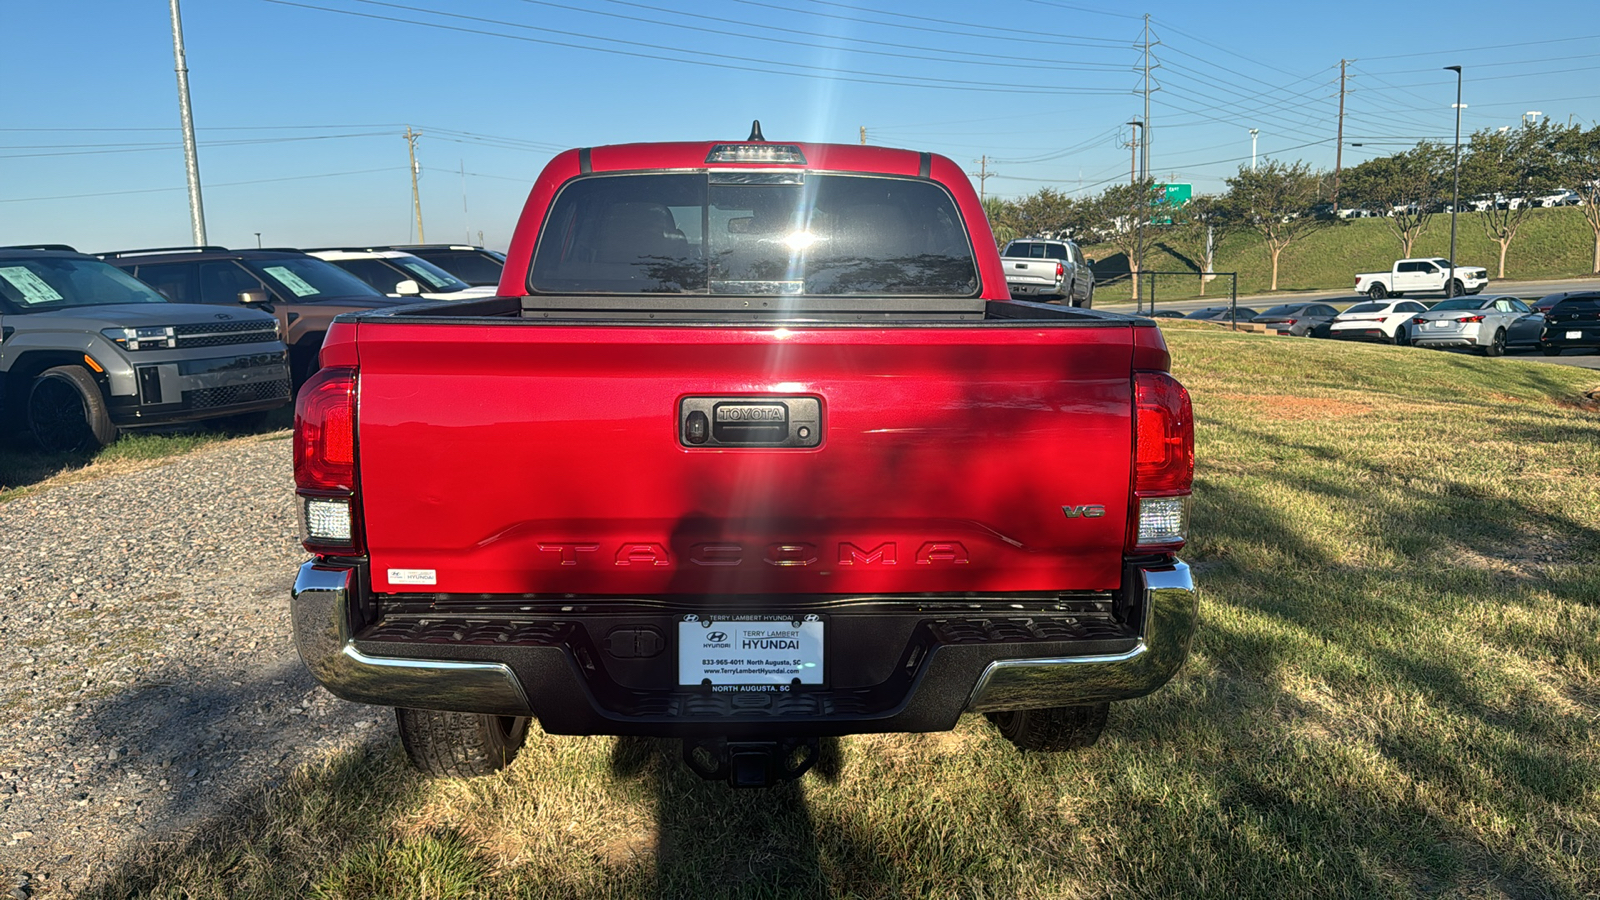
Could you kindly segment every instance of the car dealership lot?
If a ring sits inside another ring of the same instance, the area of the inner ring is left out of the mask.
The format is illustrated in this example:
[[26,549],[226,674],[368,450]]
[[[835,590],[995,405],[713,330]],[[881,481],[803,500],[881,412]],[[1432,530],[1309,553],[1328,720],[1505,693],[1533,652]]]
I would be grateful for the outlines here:
[[[1572,279],[1547,281],[1492,281],[1485,293],[1513,296],[1528,299],[1564,291],[1600,290],[1600,279]],[[1340,309],[1368,301],[1368,297],[1345,291],[1308,291],[1304,292],[1241,296],[1237,301],[1238,305],[1261,309],[1277,303],[1324,301]],[[1514,351],[1507,356],[1513,358],[1600,370],[1600,354],[1572,351],[1551,358],[1536,353]],[[1228,297],[1213,294],[1206,297],[1171,301],[1157,300],[1156,310],[1187,314],[1193,311],[1228,303]],[[1131,313],[1136,310],[1133,303],[1098,303],[1097,307],[1110,311]],[[1148,314],[1148,305],[1139,308]],[[1423,297],[1430,302],[1437,298]],[[1173,320],[1157,319],[1164,323]]]

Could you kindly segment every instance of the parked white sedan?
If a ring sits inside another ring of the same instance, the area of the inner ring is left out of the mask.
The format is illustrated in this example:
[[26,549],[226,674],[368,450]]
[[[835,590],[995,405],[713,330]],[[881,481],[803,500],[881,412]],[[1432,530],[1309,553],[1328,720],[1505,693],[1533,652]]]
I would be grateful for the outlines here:
[[1421,303],[1410,300],[1365,302],[1353,305],[1334,318],[1329,327],[1329,336],[1334,339],[1388,342],[1403,345],[1409,344],[1413,333],[1412,319],[1417,314],[1425,312],[1428,308]]
[[1456,298],[1440,302],[1411,320],[1413,346],[1436,348],[1461,347],[1471,348],[1491,357],[1503,355],[1509,348],[1532,348],[1538,346],[1545,317],[1518,298],[1506,296]]

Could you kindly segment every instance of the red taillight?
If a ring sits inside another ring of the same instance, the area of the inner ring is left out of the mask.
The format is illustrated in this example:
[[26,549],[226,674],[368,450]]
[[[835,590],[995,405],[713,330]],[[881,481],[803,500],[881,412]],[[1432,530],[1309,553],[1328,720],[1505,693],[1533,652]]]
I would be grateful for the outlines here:
[[1166,372],[1136,372],[1134,381],[1135,411],[1134,483],[1127,548],[1135,552],[1172,551],[1182,546],[1186,538],[1187,520],[1187,500],[1192,488],[1194,461],[1194,426],[1191,402],[1187,390]]
[[294,440],[294,472],[297,487],[304,490],[332,491],[353,491],[355,471],[355,416],[356,370],[352,368],[326,368],[318,371],[302,386],[296,401]]
[[1059,262],[1056,265],[1056,270],[1055,274],[1057,279],[1064,277],[1064,264]]
[[315,553],[354,555],[362,552],[358,506],[355,494],[357,479],[356,452],[357,369],[346,367],[328,367],[315,372],[301,388],[296,401],[294,437],[294,470],[304,547]]
[[1187,390],[1169,374],[1162,372],[1140,372],[1135,375],[1135,417],[1136,429],[1134,490],[1137,494],[1186,493],[1191,489],[1194,463],[1194,440],[1192,406]]
[[1285,326],[1292,326],[1296,324],[1298,320],[1293,318],[1289,318],[1279,323]]
[[1482,315],[1475,315],[1477,316],[1460,317],[1455,319],[1456,322],[1461,323],[1479,323],[1484,321],[1485,317]]
[[1412,323],[1418,325],[1425,325],[1427,320],[1421,317],[1417,317],[1412,319]]

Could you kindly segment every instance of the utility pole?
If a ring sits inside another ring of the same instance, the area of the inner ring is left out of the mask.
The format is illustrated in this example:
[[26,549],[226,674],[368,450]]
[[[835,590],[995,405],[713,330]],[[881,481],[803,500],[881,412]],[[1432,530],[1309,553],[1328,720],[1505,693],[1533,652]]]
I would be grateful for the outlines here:
[[[1137,186],[1137,164],[1139,143],[1136,131],[1130,131],[1130,139],[1128,143],[1130,150],[1130,187]],[[1128,125],[1137,125],[1137,122],[1129,122]]]
[[196,246],[206,245],[206,233],[191,106],[186,59],[179,6],[179,0],[170,0],[170,12],[172,25],[175,63],[186,166],[188,194],[191,216],[193,239]]
[[986,197],[986,180],[994,174],[987,170],[987,158],[985,154],[980,160],[980,172],[967,173],[971,176],[979,178],[980,183],[980,202],[983,202]]
[[1140,172],[1141,179],[1148,178],[1149,168],[1149,148],[1150,140],[1149,136],[1150,106],[1150,57],[1149,14],[1144,14],[1143,60],[1143,95],[1144,103],[1143,128],[1143,143]]
[[[1136,305],[1136,312],[1140,311],[1142,302],[1141,298],[1139,273],[1142,266],[1142,231],[1145,213],[1136,207],[1129,211],[1134,218],[1133,226],[1136,230],[1135,244],[1139,251],[1129,260],[1131,293]],[[1130,196],[1138,203],[1138,188],[1141,183],[1135,173],[1135,163],[1141,144],[1137,131],[1130,131]],[[1145,123],[1139,120],[1130,120],[1127,124],[1135,129],[1144,127]],[[1147,129],[1145,133],[1147,144],[1148,136]]]
[[1341,59],[1340,65],[1341,69],[1339,113],[1336,142],[1336,161],[1332,197],[1334,217],[1339,217],[1339,195],[1342,166],[1342,136],[1345,111],[1346,79],[1346,72],[1347,60]]
[[867,130],[864,125],[860,127],[860,145],[867,145]]
[[418,176],[419,172],[415,154],[415,143],[417,138],[421,136],[421,132],[413,132],[409,125],[404,136],[408,143],[408,148],[410,156],[411,176],[414,209],[416,221],[418,243],[426,243],[423,228],[423,221],[420,206],[420,196],[418,188]]
[[1459,204],[1460,124],[1461,111],[1464,107],[1462,103],[1462,66],[1452,65],[1441,68],[1455,72],[1458,82],[1457,97],[1454,105],[1455,117],[1454,157],[1453,166],[1453,186],[1451,210],[1451,235],[1449,280],[1446,285],[1446,297],[1453,296],[1453,286],[1455,282],[1457,239],[1457,215]]
[[1251,171],[1254,172],[1257,170],[1257,138],[1259,133],[1259,129],[1251,128],[1249,131],[1252,143],[1251,166]]

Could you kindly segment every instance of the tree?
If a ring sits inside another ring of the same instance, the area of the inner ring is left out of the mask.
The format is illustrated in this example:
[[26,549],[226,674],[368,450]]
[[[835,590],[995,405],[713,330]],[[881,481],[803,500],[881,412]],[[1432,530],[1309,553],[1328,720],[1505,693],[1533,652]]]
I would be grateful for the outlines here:
[[1214,269],[1214,249],[1239,225],[1237,217],[1224,198],[1204,195],[1191,198],[1188,203],[1173,212],[1173,225],[1164,231],[1162,236],[1176,245],[1201,273],[1200,294],[1204,296],[1208,276]]
[[1016,203],[993,195],[984,198],[982,204],[998,247],[1003,247],[1012,240],[1021,236],[1015,225],[1015,213]]
[[1593,272],[1600,275],[1600,124],[1585,132],[1579,125],[1560,129],[1554,144],[1556,163],[1562,185],[1576,192],[1582,200],[1582,210],[1594,233],[1595,243],[1593,262]]
[[1087,203],[1084,226],[1093,231],[1101,241],[1111,244],[1123,253],[1128,262],[1134,298],[1139,298],[1139,273],[1146,250],[1158,231],[1149,221],[1154,208],[1164,202],[1164,191],[1151,178],[1141,182],[1113,185]]
[[1461,171],[1463,192],[1478,196],[1481,207],[1476,214],[1487,236],[1500,246],[1498,278],[1505,278],[1507,251],[1533,207],[1528,199],[1554,188],[1558,175],[1555,150],[1560,128],[1545,120],[1535,125],[1503,130],[1485,129],[1470,136],[1470,151],[1463,161]]
[[1016,224],[1023,234],[1041,236],[1069,236],[1081,227],[1083,215],[1080,203],[1062,192],[1047,187],[1016,202],[1015,207]]
[[1272,272],[1270,290],[1277,290],[1280,259],[1283,249],[1306,235],[1332,224],[1336,219],[1316,215],[1313,210],[1327,191],[1327,181],[1321,173],[1313,172],[1305,162],[1288,164],[1268,159],[1255,170],[1241,166],[1238,174],[1228,179],[1227,202],[1245,224],[1261,233],[1271,258]]
[[1453,162],[1451,148],[1424,140],[1411,150],[1369,160],[1344,173],[1343,192],[1356,205],[1372,209],[1383,215],[1400,243],[1401,257],[1412,257],[1415,239],[1425,231],[1432,216],[1450,194]]

